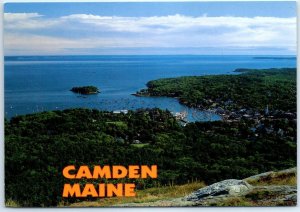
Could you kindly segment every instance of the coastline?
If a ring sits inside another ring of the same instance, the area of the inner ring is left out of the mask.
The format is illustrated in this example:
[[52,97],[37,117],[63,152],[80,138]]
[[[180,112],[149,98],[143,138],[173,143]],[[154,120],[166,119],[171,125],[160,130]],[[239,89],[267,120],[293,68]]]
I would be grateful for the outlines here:
[[[254,120],[257,125],[261,120],[270,119],[280,119],[285,118],[291,120],[296,120],[297,115],[297,111],[294,112],[275,109],[271,110],[266,104],[266,108],[262,109],[248,107],[244,106],[244,107],[237,105],[231,109],[228,109],[228,106],[236,104],[230,99],[222,100],[207,99],[206,102],[210,102],[208,106],[201,104],[194,104],[180,97],[176,92],[170,93],[161,96],[156,93],[151,93],[152,89],[155,89],[155,85],[150,84],[156,81],[170,80],[174,80],[177,78],[172,78],[168,79],[160,79],[147,82],[147,88],[142,89],[133,94],[134,96],[139,97],[153,97],[158,96],[163,97],[176,98],[180,104],[184,105],[190,108],[196,109],[213,113],[219,115],[223,121],[228,122],[238,122],[242,119],[249,120]],[[233,71],[234,72],[238,72],[242,75],[249,74],[250,76],[255,74],[260,71],[267,71],[276,73],[281,71],[285,69],[289,71],[294,70],[291,68],[285,68],[281,69],[277,68],[263,69],[254,69],[240,68]],[[194,76],[200,78],[202,77],[204,78],[207,76]],[[221,75],[215,75],[218,76],[223,76]]]

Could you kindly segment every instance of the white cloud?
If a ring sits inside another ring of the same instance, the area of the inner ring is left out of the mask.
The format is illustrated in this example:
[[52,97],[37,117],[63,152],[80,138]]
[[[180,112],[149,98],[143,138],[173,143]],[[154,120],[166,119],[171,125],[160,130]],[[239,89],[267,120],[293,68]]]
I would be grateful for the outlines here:
[[22,20],[27,20],[33,18],[41,17],[43,16],[37,13],[4,13],[4,17],[5,21],[10,22]]
[[114,39],[93,37],[91,38],[69,39],[56,37],[33,35],[27,35],[25,34],[21,35],[17,33],[6,33],[4,41],[4,48],[6,54],[11,55],[15,53],[19,55],[21,52],[25,52],[25,54],[72,54],[73,49],[82,49],[83,52],[84,49],[103,48],[115,48],[138,47],[152,47],[156,43],[152,41],[147,42],[142,38],[133,40],[122,38]]
[[200,47],[224,48],[228,47],[243,48],[247,47],[268,48],[283,48],[289,51],[294,51],[296,48],[296,17],[287,18],[271,17],[233,17],[229,16],[211,17],[205,15],[197,17],[184,16],[179,14],[167,16],[137,17],[101,16],[90,14],[76,14],[50,19],[37,13],[6,13],[4,17],[5,25],[5,51],[10,52],[18,51],[26,53],[34,51],[37,52],[55,52],[60,53],[72,48],[82,49],[101,48],[148,47]]
[[[74,20],[81,23],[91,24],[97,26],[109,26],[111,30],[122,31],[131,31],[135,32],[139,31],[142,32],[150,29],[154,31],[154,32],[158,29],[165,29],[165,33],[171,30],[178,30],[184,28],[184,29],[198,27],[231,27],[235,29],[241,28],[262,27],[271,27],[290,26],[292,25],[295,29],[296,18],[287,18],[265,17],[256,17],[252,18],[244,17],[232,17],[228,16],[212,17],[203,16],[197,17],[184,16],[179,14],[167,16],[139,17],[129,17],[107,16],[99,16],[88,14],[73,14],[73,15],[61,17],[61,19],[68,20]],[[156,30],[153,26],[157,26]]]
[[58,19],[47,19],[42,17],[44,16],[37,13],[4,13],[4,29],[7,30],[19,30],[17,31],[24,30],[30,30],[46,28],[52,27],[54,26],[63,23]]

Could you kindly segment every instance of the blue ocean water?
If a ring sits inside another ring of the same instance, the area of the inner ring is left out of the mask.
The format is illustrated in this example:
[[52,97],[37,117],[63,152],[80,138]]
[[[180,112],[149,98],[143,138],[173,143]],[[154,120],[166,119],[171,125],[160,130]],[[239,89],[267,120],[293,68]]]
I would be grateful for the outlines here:
[[[224,56],[166,55],[164,56],[161,55],[157,56],[15,56],[5,57],[5,117],[10,118],[17,115],[39,112],[49,110],[58,110],[81,107],[112,111],[115,110],[134,110],[140,108],[151,108],[158,107],[162,109],[168,109],[173,112],[187,111],[189,121],[202,120],[216,120],[221,118],[217,115],[204,113],[197,110],[188,108],[178,103],[177,99],[164,97],[137,97],[130,95],[141,89],[146,87],[146,83],[150,80],[162,78],[185,76],[193,76],[223,74],[237,74],[233,72],[236,68],[271,68],[296,67],[296,57],[278,56],[266,56],[262,57],[250,56]],[[69,90],[75,86],[84,86],[86,85],[94,85],[101,89],[101,93],[97,95],[81,96],[73,93]]]

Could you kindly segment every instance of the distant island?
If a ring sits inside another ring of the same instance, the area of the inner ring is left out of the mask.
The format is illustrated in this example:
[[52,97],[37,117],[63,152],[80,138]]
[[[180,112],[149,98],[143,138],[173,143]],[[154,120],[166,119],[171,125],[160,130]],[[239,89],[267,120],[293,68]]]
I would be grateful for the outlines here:
[[286,57],[267,57],[261,56],[259,57],[252,57],[255,59],[266,59],[281,60],[293,60],[297,58],[295,57],[290,57],[292,56],[288,57],[284,56]]
[[75,93],[84,94],[84,95],[95,94],[100,93],[99,89],[97,87],[93,86],[84,86],[80,87],[74,87],[69,91],[71,91]]

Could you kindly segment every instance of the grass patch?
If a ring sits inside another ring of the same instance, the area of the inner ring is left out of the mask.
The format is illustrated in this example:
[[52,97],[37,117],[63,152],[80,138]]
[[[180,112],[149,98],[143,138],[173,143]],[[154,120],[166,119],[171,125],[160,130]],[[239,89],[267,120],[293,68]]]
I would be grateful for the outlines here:
[[287,173],[283,172],[273,172],[275,173],[270,173],[269,175],[261,177],[258,179],[248,179],[247,182],[252,185],[258,186],[269,185],[287,185],[296,186],[297,184],[297,176],[295,172],[291,172]]
[[210,204],[210,206],[222,207],[226,207],[231,206],[231,207],[248,206],[255,206],[252,202],[240,197],[231,197],[233,198],[229,198],[221,202],[213,203]]
[[130,144],[133,146],[139,148],[140,148],[150,145],[147,143],[143,143],[141,144]]
[[106,122],[106,124],[109,124],[114,125],[120,127],[127,127],[127,124],[125,122],[119,121],[113,121],[115,122],[111,121],[110,122]]
[[63,205],[71,207],[106,207],[120,204],[133,203],[139,203],[152,202],[160,200],[166,200],[172,198],[176,198],[185,196],[205,186],[206,185],[202,182],[196,182],[192,183],[188,183],[190,184],[171,186],[151,188],[143,190],[138,190],[137,192],[137,196],[135,197],[121,197],[104,198],[100,199],[97,201],[86,201],[70,204],[72,205],[66,205],[61,202],[60,206],[64,206]]
[[5,202],[5,206],[8,207],[20,207],[20,206],[16,201],[9,199]]
[[276,194],[273,193],[267,190],[259,190],[257,191],[253,191],[247,194],[245,197],[254,201],[256,201],[266,199],[270,199],[272,197],[276,197]]
[[111,121],[110,122],[106,122],[106,124],[115,126],[119,128],[127,129],[128,127],[126,123],[121,121],[113,121],[115,122]]
[[252,202],[253,206],[295,206],[295,202],[290,200],[291,201],[285,201],[280,199],[285,195],[283,195],[279,192],[266,190],[253,190],[244,197],[247,202]]

